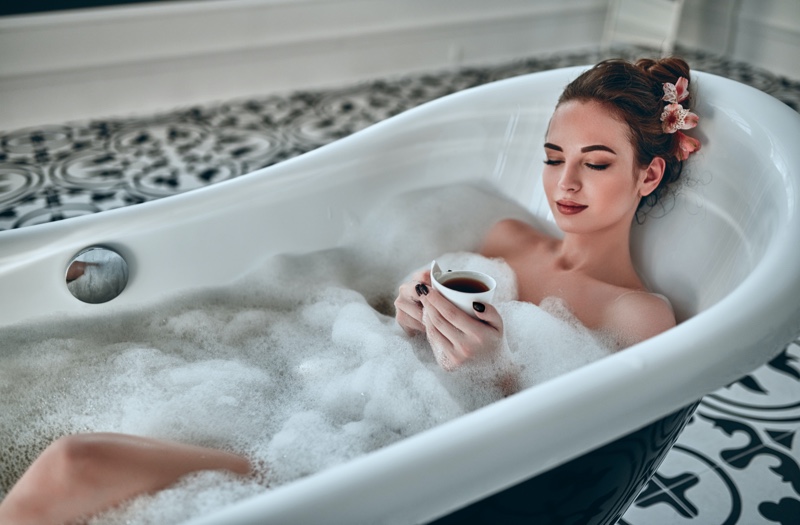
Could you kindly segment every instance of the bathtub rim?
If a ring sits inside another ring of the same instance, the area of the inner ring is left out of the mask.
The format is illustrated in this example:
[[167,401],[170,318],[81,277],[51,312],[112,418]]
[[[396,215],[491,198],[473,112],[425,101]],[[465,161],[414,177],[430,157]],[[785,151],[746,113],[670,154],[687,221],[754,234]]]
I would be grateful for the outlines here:
[[[186,192],[137,204],[51,223],[38,224],[0,232],[0,244],[4,239],[14,243],[21,238],[30,239],[33,245],[39,237],[39,244],[65,236],[70,237],[73,232],[87,226],[110,223],[111,227],[95,236],[96,242],[76,242],[70,252],[61,253],[62,264],[65,268],[70,258],[81,249],[93,245],[103,245],[122,252],[123,256],[133,255],[122,245],[114,241],[114,233],[129,231],[127,221],[144,218],[154,214],[162,219],[188,220],[186,209],[196,208],[210,196],[220,200],[230,199],[230,195],[235,195],[240,187],[253,186],[258,189],[265,186],[282,185],[290,188],[306,181],[305,177],[291,174],[295,164],[326,155],[331,151],[374,134],[380,135],[384,127],[401,125],[404,120],[415,119],[419,113],[444,103],[450,103],[474,92],[516,82],[525,82],[528,78],[536,76],[544,78],[551,75],[569,80],[591,65],[584,65],[537,72],[494,81],[462,90],[424,103],[397,115],[369,126],[348,136],[277,164],[260,169],[238,177]],[[776,105],[783,106],[778,100],[756,89],[720,76],[692,70],[699,80],[701,92],[703,79],[707,77],[727,85],[728,90],[741,90]],[[7,267],[18,263],[13,254],[0,252],[0,278]],[[0,318],[0,327],[10,325],[15,322]],[[795,187],[794,202],[800,202],[799,194]],[[474,182],[491,182],[485,178]],[[107,306],[113,309],[118,305],[112,303]],[[800,116],[794,114],[795,120],[800,122]],[[31,320],[35,322],[35,318],[27,317],[25,321]],[[23,256],[32,255],[28,250]]]

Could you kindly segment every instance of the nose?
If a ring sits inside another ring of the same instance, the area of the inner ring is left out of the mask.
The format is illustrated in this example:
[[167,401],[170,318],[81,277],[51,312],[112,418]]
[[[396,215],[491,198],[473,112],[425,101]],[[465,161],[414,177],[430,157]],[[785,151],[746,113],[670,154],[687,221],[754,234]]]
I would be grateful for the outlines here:
[[567,165],[563,170],[559,179],[559,188],[564,191],[573,192],[580,190],[581,186],[577,168],[572,166]]

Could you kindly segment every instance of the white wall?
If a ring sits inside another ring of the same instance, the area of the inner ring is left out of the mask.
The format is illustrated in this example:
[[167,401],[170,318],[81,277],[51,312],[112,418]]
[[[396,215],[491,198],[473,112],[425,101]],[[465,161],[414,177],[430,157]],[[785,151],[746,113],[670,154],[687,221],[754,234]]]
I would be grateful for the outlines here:
[[534,54],[597,45],[606,0],[402,0],[227,0],[141,5],[55,14],[0,18],[0,129],[105,115],[152,111],[182,105],[305,87],[329,86],[384,75],[470,64],[502,61]]
[[731,57],[746,61],[800,81],[800,0],[743,0]]
[[800,81],[800,0],[686,0],[677,42],[689,47],[727,56],[732,59],[745,62]]
[[[468,64],[484,64],[552,52],[598,47],[608,0],[207,0],[152,4],[0,18],[0,130],[78,119],[152,112],[178,106],[293,89],[329,86],[375,77]],[[730,55],[800,80],[800,0],[686,0],[679,36],[681,45]]]

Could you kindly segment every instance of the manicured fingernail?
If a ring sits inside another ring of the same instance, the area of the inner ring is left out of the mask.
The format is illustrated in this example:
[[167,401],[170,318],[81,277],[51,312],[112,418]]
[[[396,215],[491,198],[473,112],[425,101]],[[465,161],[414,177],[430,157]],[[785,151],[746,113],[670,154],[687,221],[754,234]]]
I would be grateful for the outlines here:
[[485,305],[479,302],[473,302],[473,309],[478,312],[484,312],[485,310]]
[[421,283],[416,285],[415,289],[418,295],[427,295],[429,291],[427,287],[424,283]]

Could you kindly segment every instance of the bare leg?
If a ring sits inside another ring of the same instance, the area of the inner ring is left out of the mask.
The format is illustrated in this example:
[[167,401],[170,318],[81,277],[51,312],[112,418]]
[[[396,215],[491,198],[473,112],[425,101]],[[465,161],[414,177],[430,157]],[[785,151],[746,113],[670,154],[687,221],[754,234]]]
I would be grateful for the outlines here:
[[251,470],[248,460],[235,454],[207,448],[122,434],[97,433],[65,436],[52,443],[33,463],[0,504],[0,523],[12,525],[45,524],[59,525],[69,523],[109,508],[138,494],[153,492],[170,485],[186,474],[202,470],[226,470],[245,475]]

